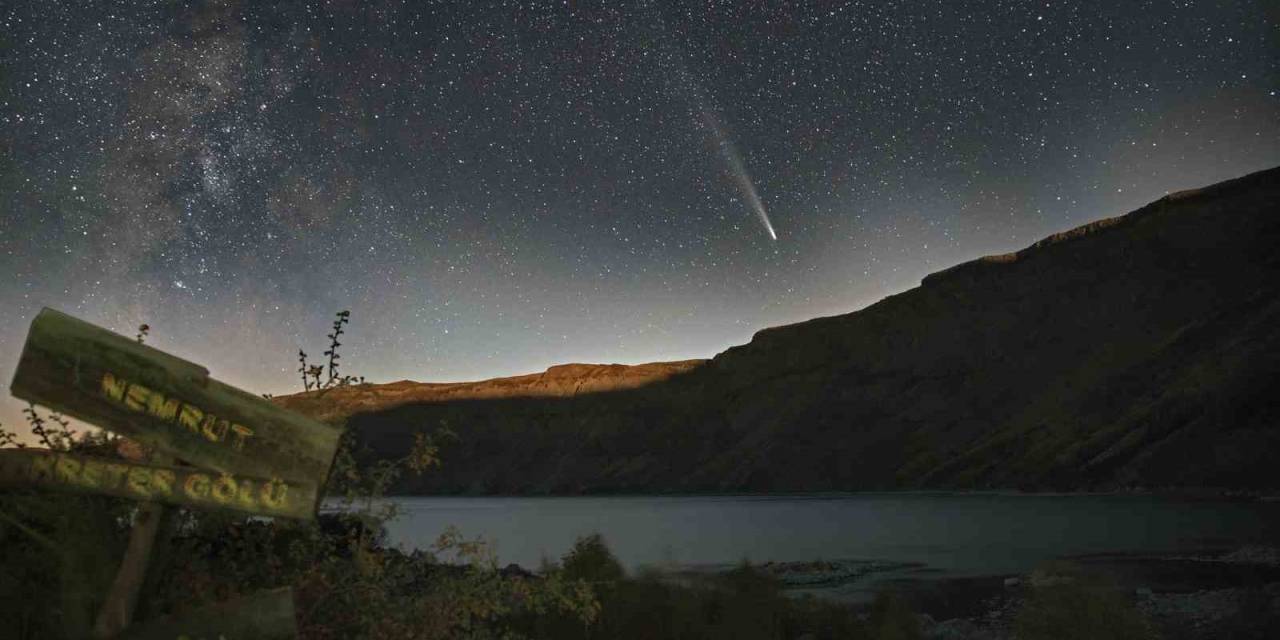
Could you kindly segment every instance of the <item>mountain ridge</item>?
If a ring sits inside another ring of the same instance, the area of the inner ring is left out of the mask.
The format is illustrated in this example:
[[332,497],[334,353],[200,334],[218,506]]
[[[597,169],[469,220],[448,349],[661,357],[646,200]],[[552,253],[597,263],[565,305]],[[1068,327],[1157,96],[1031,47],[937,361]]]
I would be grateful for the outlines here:
[[[394,455],[414,429],[446,424],[459,433],[459,442],[444,450],[443,472],[400,487],[409,492],[516,493],[845,490],[896,488],[1105,489],[1130,486],[1212,486],[1275,489],[1280,483],[1267,460],[1280,452],[1276,404],[1268,390],[1280,376],[1280,262],[1271,247],[1280,246],[1280,169],[1271,169],[1202,188],[1175,192],[1126,215],[1099,220],[1047,237],[1017,252],[979,258],[929,275],[919,285],[854,312],[761,329],[745,344],[732,347],[710,359],[640,365],[560,365],[539,374],[447,385],[377,385],[278,399],[284,405],[328,419],[347,417],[377,455]],[[389,402],[392,386],[415,390]]]

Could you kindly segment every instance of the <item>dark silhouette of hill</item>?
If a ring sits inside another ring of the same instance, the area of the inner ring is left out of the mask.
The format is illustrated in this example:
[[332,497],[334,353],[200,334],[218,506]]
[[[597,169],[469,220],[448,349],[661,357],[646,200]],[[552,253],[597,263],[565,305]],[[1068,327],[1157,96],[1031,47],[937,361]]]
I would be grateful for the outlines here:
[[1172,194],[1125,216],[1098,221],[1048,238],[1016,253],[983,258],[928,276],[921,285],[856,312],[762,330],[749,342],[704,361],[624,366],[566,365],[541,374],[462,385],[377,384],[279,399],[284,405],[329,418],[348,415],[366,443],[382,456],[405,451],[415,430],[447,424],[460,438],[443,449],[444,468],[401,486],[403,492],[528,493],[866,490],[889,488],[1016,488],[1050,490],[1193,487],[1275,491],[1280,480],[1280,168],[1199,189]]

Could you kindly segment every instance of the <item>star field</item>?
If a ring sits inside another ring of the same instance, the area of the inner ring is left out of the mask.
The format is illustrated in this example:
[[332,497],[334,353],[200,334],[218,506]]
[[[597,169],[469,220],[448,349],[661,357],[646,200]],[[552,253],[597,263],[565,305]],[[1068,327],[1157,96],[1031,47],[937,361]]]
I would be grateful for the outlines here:
[[[8,2],[0,12],[0,379],[10,380],[30,319],[46,305],[130,335],[142,321],[152,325],[151,344],[207,366],[215,376],[256,392],[292,392],[297,348],[319,351],[333,311],[352,309],[345,365],[372,380],[458,380],[531,372],[561,362],[636,362],[710,356],[768,326],[853,310],[918,283],[925,274],[988,253],[1005,252],[1089,220],[1124,213],[1174,190],[1199,186],[1280,164],[1280,30],[1269,2],[1030,2],[598,3],[285,2],[277,3]],[[776,243],[762,229],[738,174],[747,177],[777,230]],[[21,404],[0,402],[0,422],[16,426]]]

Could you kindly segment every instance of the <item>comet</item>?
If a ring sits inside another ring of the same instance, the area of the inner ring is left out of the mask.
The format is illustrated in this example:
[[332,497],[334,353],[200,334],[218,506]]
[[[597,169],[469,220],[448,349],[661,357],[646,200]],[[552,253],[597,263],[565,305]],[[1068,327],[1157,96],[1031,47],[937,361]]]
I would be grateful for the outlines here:
[[739,152],[714,115],[705,105],[700,105],[703,123],[712,135],[727,166],[729,175],[736,185],[744,200],[757,217],[772,241],[777,241],[777,236],[764,205],[747,170]]
[[727,169],[727,173],[741,195],[742,199],[756,216],[771,240],[777,242],[777,234],[772,224],[765,206],[746,167],[743,157],[716,115],[711,97],[705,87],[689,72],[684,52],[669,36],[669,31],[660,15],[655,12],[653,22],[658,27],[651,35],[651,42],[657,43],[657,60],[669,91],[675,97],[681,98],[700,115],[701,122],[716,147]]

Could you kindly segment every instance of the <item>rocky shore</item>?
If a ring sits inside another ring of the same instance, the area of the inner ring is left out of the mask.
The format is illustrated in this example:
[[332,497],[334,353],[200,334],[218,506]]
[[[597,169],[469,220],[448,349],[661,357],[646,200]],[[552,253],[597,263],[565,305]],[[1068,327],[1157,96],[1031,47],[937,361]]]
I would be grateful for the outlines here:
[[925,637],[935,640],[1012,640],[1014,620],[1026,602],[1038,589],[1049,589],[1088,579],[1088,589],[1104,590],[1130,604],[1150,623],[1157,636],[1166,640],[1263,639],[1280,637],[1280,549],[1264,546],[1249,546],[1232,550],[1184,555],[1106,555],[1077,557],[1025,575],[1003,577],[1001,590],[984,598],[977,609],[955,617],[938,617],[937,592],[973,589],[975,580],[945,580],[934,586],[932,598],[927,588],[906,589],[907,596],[921,613],[921,627]]
[[[1135,611],[1163,640],[1266,639],[1280,637],[1280,548],[1261,545],[1186,554],[1106,554],[1065,558],[1023,575],[940,578],[926,576],[877,580],[883,576],[921,568],[917,565],[859,560],[825,560],[806,562],[769,562],[755,567],[778,580],[792,594],[832,592],[857,588],[893,591],[917,612],[923,637],[933,640],[1013,640],[1016,616],[1039,590],[1077,587],[1112,599]],[[706,574],[706,568],[685,575]]]

